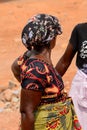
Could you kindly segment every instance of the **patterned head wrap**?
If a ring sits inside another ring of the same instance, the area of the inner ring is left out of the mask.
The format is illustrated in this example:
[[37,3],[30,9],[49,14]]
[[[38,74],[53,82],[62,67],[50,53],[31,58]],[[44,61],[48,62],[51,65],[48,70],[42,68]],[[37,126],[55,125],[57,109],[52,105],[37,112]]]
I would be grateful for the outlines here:
[[24,28],[22,32],[22,36],[20,37],[22,37],[22,41],[24,45],[28,48],[31,48],[31,46],[42,45],[48,44],[52,39],[58,35],[60,35],[62,33],[61,28],[61,27],[57,18],[51,15],[43,14],[39,14],[35,16],[30,19],[29,20],[27,24]]

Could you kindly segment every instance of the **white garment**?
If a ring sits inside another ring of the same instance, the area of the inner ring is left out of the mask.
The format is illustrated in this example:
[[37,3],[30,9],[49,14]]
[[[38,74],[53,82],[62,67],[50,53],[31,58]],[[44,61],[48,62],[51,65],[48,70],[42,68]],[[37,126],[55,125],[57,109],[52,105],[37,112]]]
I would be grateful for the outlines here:
[[87,75],[80,70],[78,70],[72,82],[71,89],[69,93],[69,96],[71,96],[73,100],[74,105],[76,113],[77,113],[78,118],[83,130],[87,130]]

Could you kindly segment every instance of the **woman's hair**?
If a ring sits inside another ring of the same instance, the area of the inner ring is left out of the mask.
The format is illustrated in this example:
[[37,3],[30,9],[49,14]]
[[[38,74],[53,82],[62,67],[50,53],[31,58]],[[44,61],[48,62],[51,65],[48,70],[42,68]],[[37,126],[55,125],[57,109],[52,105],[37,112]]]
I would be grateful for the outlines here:
[[39,14],[34,16],[28,21],[28,22],[23,29],[21,37],[22,39],[23,44],[24,44],[30,51],[32,47],[35,48],[39,48],[44,46],[46,46],[44,47],[49,46],[50,41],[58,35],[60,35],[62,33],[61,28],[61,27],[58,20],[55,16],[44,14]]

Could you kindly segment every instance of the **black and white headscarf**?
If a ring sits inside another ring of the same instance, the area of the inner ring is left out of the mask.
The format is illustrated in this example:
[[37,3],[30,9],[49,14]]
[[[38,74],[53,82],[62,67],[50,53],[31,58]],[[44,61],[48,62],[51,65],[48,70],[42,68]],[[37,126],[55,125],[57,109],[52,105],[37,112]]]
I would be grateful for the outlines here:
[[39,14],[34,16],[30,19],[29,20],[27,24],[24,28],[22,32],[22,36],[21,36],[23,44],[28,48],[30,48],[32,46],[47,44],[54,38],[58,35],[60,35],[62,33],[61,28],[61,27],[58,20],[55,16],[44,14]]

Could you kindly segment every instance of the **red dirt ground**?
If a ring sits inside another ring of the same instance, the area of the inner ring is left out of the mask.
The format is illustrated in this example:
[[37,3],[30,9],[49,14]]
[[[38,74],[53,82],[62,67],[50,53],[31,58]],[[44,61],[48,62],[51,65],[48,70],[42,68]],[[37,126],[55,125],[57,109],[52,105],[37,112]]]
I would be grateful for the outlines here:
[[[52,1],[54,0],[21,0],[0,0],[0,87],[5,86],[7,86],[9,81],[11,80],[17,82],[12,73],[10,67],[15,58],[22,54],[25,50],[24,46],[21,43],[21,38],[20,40],[21,35],[21,31],[23,27],[26,23],[29,17],[30,17],[35,14],[40,13],[46,13],[54,15],[59,18],[61,24],[63,29],[63,33],[57,40],[57,44],[53,51],[52,59],[55,66],[56,63],[63,53],[68,43],[69,38],[72,30],[73,28],[77,23],[86,22],[87,18],[87,0],[60,0],[62,1],[58,0]],[[18,128],[19,116],[19,112],[17,111],[13,112],[4,112],[0,113],[0,130],[17,130]],[[71,82],[74,75],[76,71],[75,62],[75,58],[74,58],[72,63],[67,72],[66,73],[63,78],[65,85],[66,90],[69,91]]]

